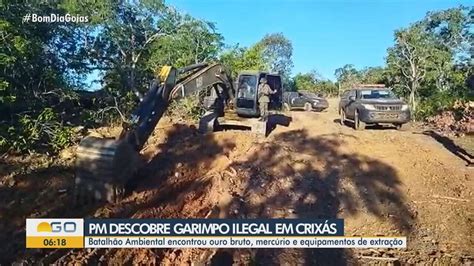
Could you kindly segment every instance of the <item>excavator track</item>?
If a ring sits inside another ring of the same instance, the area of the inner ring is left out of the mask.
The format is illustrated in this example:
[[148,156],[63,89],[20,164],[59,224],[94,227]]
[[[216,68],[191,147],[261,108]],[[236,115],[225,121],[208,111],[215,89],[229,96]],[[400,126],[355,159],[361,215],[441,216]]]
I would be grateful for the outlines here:
[[77,150],[76,157],[75,196],[75,204],[88,204],[96,202],[104,202],[115,203],[123,197],[125,192],[125,184],[132,178],[139,166],[139,155],[126,141],[111,139],[107,139],[89,136],[82,140]]

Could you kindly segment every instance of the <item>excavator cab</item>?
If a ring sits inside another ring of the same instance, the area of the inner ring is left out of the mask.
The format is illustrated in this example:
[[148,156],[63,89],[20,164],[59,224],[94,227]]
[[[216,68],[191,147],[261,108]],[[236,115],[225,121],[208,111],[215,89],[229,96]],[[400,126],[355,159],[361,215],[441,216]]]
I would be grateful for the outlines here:
[[270,95],[269,110],[279,110],[282,106],[282,80],[280,75],[254,71],[247,71],[239,73],[235,86],[236,90],[236,101],[235,105],[237,114],[250,117],[256,117],[260,116],[260,113],[258,99],[258,87],[260,79],[264,77],[267,79],[267,83],[272,90],[276,90],[275,94]]

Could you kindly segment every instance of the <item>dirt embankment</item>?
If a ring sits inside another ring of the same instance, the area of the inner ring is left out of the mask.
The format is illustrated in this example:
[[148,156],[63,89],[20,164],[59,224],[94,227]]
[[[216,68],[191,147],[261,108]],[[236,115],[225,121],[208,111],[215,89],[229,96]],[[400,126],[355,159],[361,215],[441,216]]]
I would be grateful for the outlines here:
[[[87,262],[180,264],[198,262],[220,265],[229,263],[242,264],[329,264],[352,263],[358,264],[395,262],[408,263],[431,263],[435,262],[457,264],[472,262],[474,253],[473,224],[473,169],[465,167],[465,161],[454,155],[432,136],[410,129],[402,131],[378,128],[356,131],[349,127],[339,125],[334,101],[330,101],[331,107],[327,112],[319,113],[292,112],[292,121],[288,127],[277,126],[266,139],[261,139],[249,132],[227,131],[202,136],[191,126],[183,124],[174,125],[162,120],[143,153],[148,162],[130,186],[130,195],[119,204],[71,209],[65,204],[72,181],[72,172],[66,164],[48,163],[29,172],[9,173],[14,169],[23,169],[7,161],[2,164],[4,174],[0,188],[1,212],[2,243],[9,243],[0,252],[0,256],[5,262],[24,259],[37,262]],[[368,250],[268,249],[255,250],[151,249],[116,249],[53,251],[24,250],[24,218],[29,217],[74,217],[92,215],[103,217],[149,217],[172,218],[205,217],[272,218],[283,217],[344,218],[346,235],[404,235],[408,236],[408,249],[402,250],[372,249]]]

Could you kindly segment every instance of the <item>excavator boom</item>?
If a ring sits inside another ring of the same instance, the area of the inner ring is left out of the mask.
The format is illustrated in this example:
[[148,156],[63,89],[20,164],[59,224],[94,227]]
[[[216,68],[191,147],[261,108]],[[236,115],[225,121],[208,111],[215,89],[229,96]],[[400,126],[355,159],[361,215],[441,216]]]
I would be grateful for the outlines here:
[[89,136],[82,140],[77,150],[76,159],[75,198],[77,203],[81,204],[99,201],[117,202],[124,194],[124,188],[129,179],[133,177],[139,166],[139,153],[168,107],[171,101],[190,95],[205,89],[216,89],[216,97],[209,111],[217,116],[223,113],[224,107],[233,102],[234,92],[231,79],[223,66],[219,64],[196,64],[178,70],[172,67],[163,67],[158,78],[154,80],[149,90],[132,115],[130,121],[124,128],[118,139],[106,139]]

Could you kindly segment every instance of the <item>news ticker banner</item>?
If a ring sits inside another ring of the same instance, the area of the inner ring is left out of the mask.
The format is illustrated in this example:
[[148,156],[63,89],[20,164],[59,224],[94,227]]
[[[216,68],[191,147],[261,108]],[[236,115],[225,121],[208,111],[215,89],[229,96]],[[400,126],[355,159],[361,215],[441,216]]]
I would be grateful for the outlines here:
[[26,219],[26,248],[33,248],[406,248],[406,237],[362,237],[344,236],[344,221],[340,219],[331,219],[327,220],[317,219],[61,219]]

